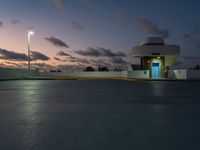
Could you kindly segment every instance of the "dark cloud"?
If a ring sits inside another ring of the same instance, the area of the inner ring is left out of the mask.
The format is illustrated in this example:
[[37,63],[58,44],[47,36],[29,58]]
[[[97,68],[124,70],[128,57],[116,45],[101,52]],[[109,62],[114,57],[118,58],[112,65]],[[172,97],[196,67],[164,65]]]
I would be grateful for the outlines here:
[[70,62],[77,63],[90,64],[90,61],[88,59],[84,58],[75,57],[73,56],[69,56],[71,57],[67,58],[67,61]]
[[3,25],[3,22],[1,20],[0,22],[0,27],[4,26]]
[[58,9],[63,10],[64,10],[65,4],[64,5],[64,0],[52,0],[54,4]]
[[127,65],[127,63],[123,58],[119,57],[113,57],[112,59],[111,57],[111,62],[114,64]]
[[136,22],[138,26],[146,32],[156,36],[160,36],[164,38],[168,38],[169,36],[169,30],[165,29],[162,29],[150,20],[146,19],[138,19]]
[[64,60],[57,57],[54,57],[54,60],[62,62],[67,62],[67,60]]
[[88,61],[88,60],[84,62],[84,61],[81,63],[93,64],[91,65],[99,66],[103,66],[112,67],[116,65],[125,65],[127,64],[122,57],[126,57],[126,55],[122,52],[118,52],[116,53],[111,51],[111,50],[100,47],[96,48],[89,47],[88,49],[84,51],[82,50],[75,51],[75,53],[76,53],[83,56],[98,57],[106,57],[110,59],[107,59],[103,58],[96,60],[92,60]]
[[77,59],[67,59],[68,62],[77,63],[78,63]]
[[60,65],[56,67],[59,67],[57,68],[63,71],[70,72],[79,71],[83,71],[85,67],[86,66],[78,65]]
[[31,51],[31,56],[33,60],[44,60],[45,61],[51,59],[49,57],[39,52],[35,51]]
[[11,23],[14,24],[19,24],[20,22],[20,20],[16,19],[11,20]]
[[[27,55],[22,53],[18,53],[16,52],[3,49],[0,49],[0,59],[15,61],[26,61],[28,60],[28,56]],[[50,58],[45,55],[39,52],[32,51],[31,54],[32,60],[50,60],[48,59]]]
[[91,61],[93,64],[94,65],[97,67],[100,66],[105,66],[110,67],[113,65],[108,61],[110,60],[104,59],[98,59],[96,60],[91,60]]
[[[7,65],[10,65],[16,67],[22,67],[20,63],[15,62],[11,61],[5,61],[3,62]],[[26,63],[26,65],[27,65],[27,64]]]
[[199,49],[200,47],[200,27],[196,27],[192,29],[188,32],[189,33],[183,34],[183,38],[185,39],[187,43],[194,46]]
[[78,63],[89,64],[90,64],[90,61],[88,59],[84,58],[76,58],[76,60]]
[[35,66],[42,67],[46,66],[46,63],[33,63],[30,65]]
[[45,63],[31,63],[31,68],[36,68],[43,71],[48,71],[56,69],[56,67]]
[[71,60],[78,58],[70,55],[68,59],[72,59]]
[[27,67],[27,63],[23,62],[19,61],[21,62],[17,61],[19,62],[13,61],[8,61],[6,60],[3,62],[4,66],[5,67],[9,67],[7,66],[17,68],[23,68]]
[[90,47],[86,50],[76,50],[75,53],[76,53],[83,56],[87,56],[98,57],[102,56],[102,52],[98,49]]
[[26,54],[20,53],[15,52],[3,49],[0,48],[0,59],[12,60],[21,61],[27,61],[28,60],[28,56]]
[[63,51],[60,51],[56,54],[59,56],[71,56],[71,55]]
[[83,30],[83,28],[80,24],[79,22],[73,20],[71,23],[72,28],[77,31]]
[[129,21],[130,19],[130,18],[127,14],[122,11],[118,11],[120,12],[116,12],[118,13],[116,14],[118,18],[124,21]]
[[60,61],[61,61],[61,59],[57,57],[54,57],[55,60]]
[[119,57],[115,57],[107,59],[102,59],[90,60],[91,63],[92,61],[92,65],[97,67],[101,66],[99,67],[107,67],[112,70],[113,69],[117,67],[118,67],[124,70],[127,69],[128,65],[127,67],[127,63],[123,58]]
[[114,57],[118,56],[123,57],[127,57],[125,56],[127,55],[122,52],[116,52],[118,53],[113,52],[109,49],[107,49],[100,47],[94,48],[90,47],[86,50],[76,50],[75,53],[76,53],[83,56],[98,57]]
[[62,47],[69,48],[69,47],[66,43],[59,39],[52,36],[49,38],[45,38],[46,40],[52,44],[57,47]]

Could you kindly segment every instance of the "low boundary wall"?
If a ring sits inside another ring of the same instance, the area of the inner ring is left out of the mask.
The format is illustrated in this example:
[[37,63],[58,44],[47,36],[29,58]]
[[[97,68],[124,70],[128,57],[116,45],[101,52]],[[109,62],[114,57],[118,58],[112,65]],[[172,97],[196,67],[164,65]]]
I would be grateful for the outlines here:
[[[58,78],[58,79],[63,77],[70,78],[121,78],[140,79],[150,79],[150,74],[149,70],[142,70],[128,71],[116,72],[112,71],[106,72],[39,72],[38,70],[34,70],[22,69],[4,68],[0,68],[0,80],[9,79],[20,79],[32,77],[33,78],[39,79],[39,78],[43,79],[48,78],[52,79],[51,78],[55,79]],[[168,70],[168,79],[171,80],[200,80],[200,70],[186,70],[182,69],[184,70]]]
[[127,71],[117,72],[110,71],[108,72],[44,72],[39,74],[43,77],[89,77],[104,78],[127,78]]
[[6,68],[0,68],[0,79],[18,79],[31,77],[35,77],[39,76],[39,71],[37,70],[30,70],[30,71],[27,69],[22,69]]
[[149,79],[150,77],[149,70],[138,70],[134,71],[129,71],[128,74],[128,78],[142,79]]
[[168,79],[177,80],[175,79],[182,80],[186,80],[187,78],[187,70],[183,70],[185,69],[181,70],[168,70]]

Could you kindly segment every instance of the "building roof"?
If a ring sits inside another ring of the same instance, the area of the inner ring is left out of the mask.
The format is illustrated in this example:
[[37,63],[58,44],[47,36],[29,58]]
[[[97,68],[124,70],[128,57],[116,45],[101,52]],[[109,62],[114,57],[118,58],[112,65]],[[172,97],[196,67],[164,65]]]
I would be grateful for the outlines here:
[[166,45],[163,38],[159,37],[149,37],[147,38],[141,42],[139,46],[134,47],[132,51],[132,56],[135,57],[154,56],[157,55],[163,56],[170,55],[175,56],[179,56],[180,54],[180,46],[176,45]]
[[149,37],[145,39],[140,43],[141,46],[146,45],[164,45],[165,43],[164,44],[164,39],[161,37]]

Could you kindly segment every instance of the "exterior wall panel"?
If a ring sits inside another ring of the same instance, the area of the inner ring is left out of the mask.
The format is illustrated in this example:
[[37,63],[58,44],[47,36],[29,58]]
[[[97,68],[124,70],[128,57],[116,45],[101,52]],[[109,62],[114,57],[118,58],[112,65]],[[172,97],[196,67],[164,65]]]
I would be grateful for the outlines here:
[[149,72],[150,74],[149,70],[138,70],[136,71],[129,71],[128,74],[128,78],[142,79],[149,79],[150,77],[150,76]]

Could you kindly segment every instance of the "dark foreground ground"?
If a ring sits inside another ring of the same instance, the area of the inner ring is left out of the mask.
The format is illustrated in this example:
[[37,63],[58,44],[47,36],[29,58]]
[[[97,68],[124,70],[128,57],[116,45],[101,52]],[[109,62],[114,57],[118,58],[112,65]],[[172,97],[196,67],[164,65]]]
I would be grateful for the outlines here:
[[85,80],[63,81],[12,81],[0,82],[0,150],[196,150],[200,149],[200,82],[195,81],[175,82],[152,81],[144,82],[134,82],[114,80]]

